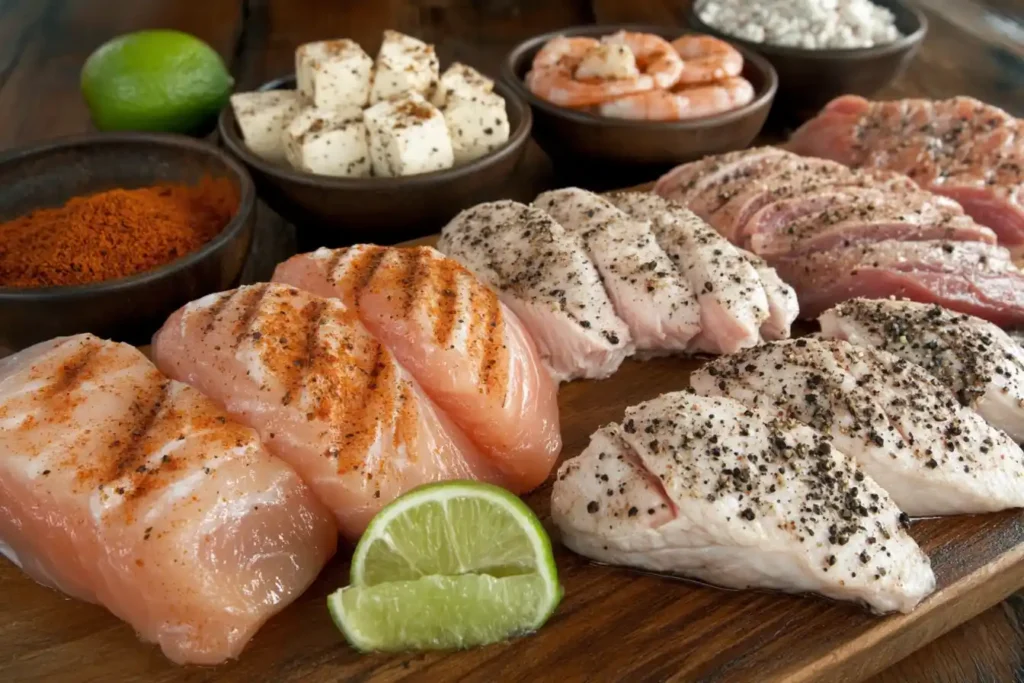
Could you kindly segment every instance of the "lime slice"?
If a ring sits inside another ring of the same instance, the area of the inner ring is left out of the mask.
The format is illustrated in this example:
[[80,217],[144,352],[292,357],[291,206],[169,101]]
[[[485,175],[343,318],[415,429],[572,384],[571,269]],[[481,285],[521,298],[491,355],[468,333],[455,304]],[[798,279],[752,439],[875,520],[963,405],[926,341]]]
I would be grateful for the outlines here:
[[218,53],[195,36],[172,30],[146,30],[119,36],[99,47],[85,62],[81,75],[82,92],[96,127],[101,130],[138,130],[172,132],[201,135],[212,129],[219,111],[227,102],[234,83]]
[[359,650],[453,649],[481,645],[534,631],[548,619],[562,597],[548,537],[533,512],[513,494],[495,486],[473,482],[450,482],[423,486],[404,495],[378,513],[360,541],[353,556],[350,585],[330,595],[327,602],[333,618],[349,642]]

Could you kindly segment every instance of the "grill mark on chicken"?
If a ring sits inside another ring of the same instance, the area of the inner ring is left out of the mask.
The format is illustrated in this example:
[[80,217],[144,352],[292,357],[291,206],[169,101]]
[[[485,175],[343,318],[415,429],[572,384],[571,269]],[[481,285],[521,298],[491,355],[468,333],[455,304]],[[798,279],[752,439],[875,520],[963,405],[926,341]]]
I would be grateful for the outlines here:
[[399,279],[401,286],[400,290],[405,296],[402,307],[403,317],[409,317],[419,297],[423,296],[426,289],[423,285],[425,278],[429,277],[429,267],[426,261],[430,258],[425,249],[420,248],[412,250],[395,250],[400,265],[403,269],[404,273]]
[[90,366],[101,350],[101,345],[97,343],[89,343],[88,345],[84,345],[69,358],[62,363],[57,371],[57,377],[46,389],[45,395],[47,399],[63,393],[69,393],[75,390],[84,382],[95,375]]
[[233,330],[234,336],[234,348],[238,349],[249,334],[254,322],[260,313],[264,299],[267,294],[268,288],[266,283],[245,288],[231,298],[239,302],[237,306],[239,315]]
[[339,248],[333,250],[325,265],[325,271],[328,278],[336,280],[338,279],[335,274],[342,260],[346,257],[349,252],[349,248]]
[[[435,260],[432,269],[432,273],[438,280],[435,291],[437,295],[433,325],[434,339],[439,346],[448,344],[453,333],[458,315],[458,302],[457,279],[461,272],[467,272],[449,259]],[[471,298],[475,295],[477,290],[483,288],[477,282],[471,282]],[[468,315],[472,316],[476,310],[471,306]]]
[[307,374],[312,366],[320,344],[320,330],[327,302],[320,299],[316,299],[309,302],[301,311],[299,321],[302,331],[300,335],[303,341],[299,346],[301,350],[298,356],[291,362],[292,370],[287,385],[287,395],[295,396],[302,390]]
[[339,256],[336,263],[334,257],[330,260],[335,263],[328,270],[328,276],[336,282],[345,291],[350,291],[354,300],[353,303],[357,303],[360,295],[373,279],[387,252],[384,248],[376,246],[369,246],[364,249],[339,272],[340,263],[343,259]]
[[215,329],[222,313],[234,299],[238,295],[239,289],[232,292],[221,294],[213,304],[206,308],[199,311],[200,316],[208,320],[201,328],[203,338]]

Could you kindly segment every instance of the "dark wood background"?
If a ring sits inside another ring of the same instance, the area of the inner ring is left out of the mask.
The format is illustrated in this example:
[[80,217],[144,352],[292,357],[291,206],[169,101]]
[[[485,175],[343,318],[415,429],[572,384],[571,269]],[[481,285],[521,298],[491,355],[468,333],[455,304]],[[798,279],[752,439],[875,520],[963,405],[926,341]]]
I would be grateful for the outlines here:
[[[98,45],[117,34],[143,28],[174,28],[198,35],[221,53],[235,76],[238,89],[250,89],[268,79],[291,72],[294,47],[309,40],[345,36],[359,41],[369,51],[376,50],[383,28],[398,29],[437,44],[443,64],[458,58],[494,75],[503,56],[516,42],[540,32],[583,23],[629,21],[682,25],[687,1],[631,0],[220,0],[0,0],[0,147],[7,148],[91,129],[77,86],[83,59]],[[969,94],[1024,116],[1024,0],[920,0],[930,19],[929,35],[912,68],[884,95],[941,97]],[[876,683],[919,682],[951,683],[1024,681],[1024,593],[1018,593],[877,676]],[[251,280],[266,277],[271,267],[294,247],[291,227],[262,207],[258,234],[247,276]],[[544,189],[561,184],[559,175],[539,149],[532,145],[507,194],[525,200]]]

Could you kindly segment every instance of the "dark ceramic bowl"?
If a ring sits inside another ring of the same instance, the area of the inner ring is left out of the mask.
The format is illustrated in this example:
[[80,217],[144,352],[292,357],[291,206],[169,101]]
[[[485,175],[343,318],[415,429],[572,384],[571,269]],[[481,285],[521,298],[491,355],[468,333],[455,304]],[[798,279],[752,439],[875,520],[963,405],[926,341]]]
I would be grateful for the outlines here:
[[712,35],[761,55],[773,65],[778,74],[779,87],[772,118],[787,124],[798,124],[815,115],[828,101],[842,94],[872,95],[888,85],[901,74],[912,59],[927,31],[927,20],[920,10],[901,0],[872,0],[876,4],[893,11],[897,26],[903,37],[890,44],[868,48],[814,50],[749,42],[726,34],[705,24],[697,14],[698,1],[692,5],[689,14],[689,25],[695,31]]
[[[230,105],[221,112],[219,130],[223,142],[251,171],[261,198],[284,218],[295,225],[300,251],[311,250],[322,246],[335,247],[366,241],[382,244],[396,243],[436,232],[459,211],[477,203],[503,197],[504,184],[515,169],[525,150],[532,123],[530,109],[502,83],[495,83],[495,91],[504,98],[510,127],[510,138],[504,146],[472,162],[446,170],[396,178],[339,178],[316,175],[269,162],[250,152],[245,145]],[[294,89],[295,77],[291,76],[267,83],[259,90]]]
[[[748,105],[719,115],[683,121],[667,122],[650,122],[610,118],[558,106],[536,96],[525,86],[524,79],[535,55],[546,42],[560,35],[600,37],[622,30],[651,33],[673,40],[688,32],[683,29],[663,26],[617,24],[572,27],[537,36],[520,44],[509,53],[503,65],[502,76],[520,96],[529,103],[534,113],[534,137],[556,164],[583,172],[593,168],[597,175],[616,178],[627,177],[631,180],[651,179],[670,166],[709,155],[743,148],[749,145],[761,130],[776,91],[777,81],[774,70],[765,60],[748,51],[744,51],[745,63],[743,74],[755,87],[755,99]],[[610,183],[594,178],[602,186]]]
[[217,237],[198,250],[154,270],[121,279],[85,285],[29,289],[0,287],[0,346],[10,352],[52,337],[87,332],[128,343],[145,344],[173,310],[194,299],[236,286],[248,254],[254,226],[255,189],[243,166],[213,145],[182,136],[150,133],[92,134],[60,139],[12,152],[0,159],[0,221],[6,221],[36,209],[60,206],[72,197],[121,187],[134,189],[162,182],[195,183],[205,176],[230,178],[239,188],[240,204],[238,212]]

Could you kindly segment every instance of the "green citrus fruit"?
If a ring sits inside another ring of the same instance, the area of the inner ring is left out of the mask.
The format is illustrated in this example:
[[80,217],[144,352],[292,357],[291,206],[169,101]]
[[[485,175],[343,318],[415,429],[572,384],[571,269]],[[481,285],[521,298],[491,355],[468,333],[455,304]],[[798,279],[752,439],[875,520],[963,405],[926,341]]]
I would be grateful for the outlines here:
[[194,36],[174,30],[145,30],[117,37],[98,48],[85,62],[81,76],[82,91],[96,127],[102,130],[141,130],[203,135],[212,130],[218,113],[228,100],[234,83],[219,55],[208,45]]
[[535,631],[549,618],[562,597],[549,539],[533,512],[516,496],[495,486],[472,482],[453,482],[422,486],[397,499],[375,516],[356,548],[352,562],[350,584],[328,597],[328,606],[334,620],[352,646],[363,651],[392,651],[461,648],[482,645]]

